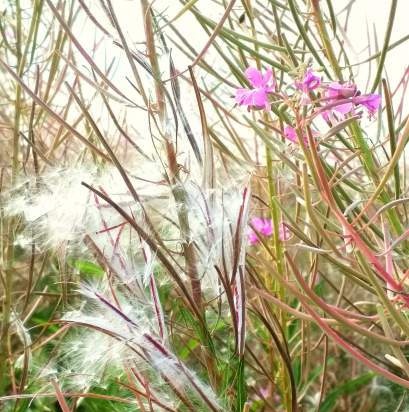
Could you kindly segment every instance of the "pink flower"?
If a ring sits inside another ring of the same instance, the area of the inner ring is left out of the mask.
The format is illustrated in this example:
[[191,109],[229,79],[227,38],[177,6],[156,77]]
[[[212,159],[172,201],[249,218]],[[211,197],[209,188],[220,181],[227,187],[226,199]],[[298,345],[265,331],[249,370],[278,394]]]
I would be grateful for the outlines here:
[[247,235],[248,239],[248,242],[252,245],[254,245],[258,243],[259,241],[259,239],[254,231],[250,230],[249,231]]
[[334,106],[329,109],[322,112],[322,115],[326,121],[329,121],[331,117],[335,117],[338,120],[342,120],[345,118],[346,114],[350,113],[353,109],[353,104],[348,102],[348,103],[339,104]]
[[[338,82],[333,82],[326,86],[324,95],[328,104],[332,106],[329,110],[325,110],[322,114],[325,120],[329,121],[331,114],[338,119],[344,119],[345,115],[351,112],[354,106],[352,102],[345,102],[345,100],[354,97],[357,93],[357,88],[355,84],[349,83],[342,84]],[[336,101],[343,100],[344,102],[340,104],[336,105]]]
[[[251,219],[251,224],[254,228],[259,234],[264,236],[267,237],[271,236],[273,232],[271,219],[256,217],[255,217]],[[257,235],[251,227],[248,232],[248,239],[250,244],[253,245],[258,243],[259,239]]]
[[289,140],[294,143],[297,143],[297,136],[296,132],[294,128],[288,125],[284,127],[284,136]]
[[[284,136],[289,140],[294,143],[298,143],[298,141],[296,131],[292,126],[291,126],[288,125],[284,127]],[[308,146],[308,141],[307,136],[303,136],[303,139],[306,146]]]
[[370,116],[374,115],[378,109],[381,103],[381,96],[377,94],[367,94],[369,95],[364,95],[358,96],[353,98],[354,103],[358,105],[362,105],[367,109]]
[[326,97],[330,98],[334,100],[343,99],[355,96],[357,93],[357,87],[356,85],[352,83],[348,83],[342,84],[338,82],[333,82],[326,86],[326,94],[325,92]]
[[295,86],[298,90],[302,91],[301,102],[303,105],[311,103],[309,96],[310,92],[317,88],[321,85],[321,78],[314,73],[309,67],[306,72],[302,81],[301,82],[297,81],[295,82]]
[[306,72],[302,82],[295,82],[295,86],[304,93],[308,95],[309,92],[315,89],[320,86],[321,82],[321,78],[318,76],[309,68]]
[[253,89],[240,88],[236,90],[235,99],[236,103],[240,105],[250,107],[270,109],[270,104],[268,100],[268,94],[274,92],[275,82],[273,78],[273,74],[271,69],[267,70],[263,76],[262,72],[255,68],[250,67],[246,69],[245,74]]
[[[344,119],[346,114],[353,112],[354,108],[360,105],[364,106],[367,110],[370,117],[374,115],[380,106],[381,100],[381,96],[377,94],[373,94],[361,95],[355,84],[349,83],[342,84],[337,82],[333,82],[326,86],[324,95],[328,104],[331,108],[323,111],[322,115],[327,121],[332,116],[338,119]],[[342,101],[342,103],[336,105],[337,101]]]
[[[273,234],[273,230],[272,223],[271,219],[257,217],[251,218],[251,224],[256,231],[253,230],[253,228],[249,228],[248,235],[247,233],[249,244],[254,245],[259,242],[259,236],[261,235],[265,237],[269,237]],[[279,238],[282,242],[288,240],[290,236],[290,232],[288,228],[282,223],[281,223],[279,227]]]

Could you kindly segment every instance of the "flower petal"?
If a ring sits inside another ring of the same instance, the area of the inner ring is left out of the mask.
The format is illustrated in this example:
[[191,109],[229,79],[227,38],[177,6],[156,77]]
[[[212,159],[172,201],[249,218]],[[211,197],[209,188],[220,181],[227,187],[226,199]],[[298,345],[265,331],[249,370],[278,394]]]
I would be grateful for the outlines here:
[[240,105],[248,106],[252,106],[253,104],[253,99],[254,89],[239,89],[236,93],[236,102]]
[[326,86],[326,97],[334,99],[339,99],[352,97],[356,95],[357,91],[357,87],[356,85],[352,83],[348,83],[342,84],[338,82],[333,82]]
[[251,67],[250,67],[246,69],[245,74],[250,83],[254,88],[261,87],[264,85],[263,77],[262,73],[258,69]]
[[252,245],[254,245],[258,243],[259,241],[259,239],[254,231],[252,231],[252,230],[248,232],[247,235],[248,242]]
[[311,69],[308,69],[302,82],[302,89],[304,92],[308,92],[313,90],[320,86],[321,82],[321,81],[320,77],[315,74]]
[[272,232],[272,224],[271,219],[256,217],[255,217],[251,219],[251,223],[252,225],[256,230],[258,232],[265,236],[271,236]]
[[260,232],[262,229],[265,223],[264,224],[264,219],[259,217],[255,217],[251,219],[251,223],[254,228],[258,231]]
[[268,88],[270,89],[274,88],[275,84],[273,77],[273,73],[271,69],[267,69],[263,76],[263,86]]
[[250,89],[241,89],[236,89],[235,101],[240,105],[249,106],[253,106],[259,108],[265,107],[267,110],[269,107],[267,92],[264,88]]
[[[284,137],[294,143],[298,143],[298,139],[296,131],[292,126],[287,125],[287,126],[284,127]],[[308,139],[306,135],[303,135],[303,138],[304,144],[307,148],[309,145]],[[314,137],[316,136],[316,132],[312,131]]]
[[240,89],[236,89],[235,94],[235,100],[237,104],[242,105],[247,105],[246,100],[247,102],[252,91],[248,89],[242,88],[238,88]]
[[370,94],[366,95],[356,96],[353,100],[355,104],[360,104],[367,108],[367,110],[371,113],[369,114],[374,114],[378,109],[380,105],[381,101],[381,96],[378,94]]
[[294,128],[288,125],[284,127],[284,135],[286,138],[294,143],[297,143],[297,137],[296,132]]
[[252,90],[252,97],[251,95],[252,101],[252,105],[257,107],[261,107],[265,106],[267,109],[268,103],[268,98],[266,90],[263,88],[260,88]]
[[338,105],[334,107],[333,106],[333,110],[343,115],[344,115],[351,112],[353,108],[353,104],[351,103],[345,103],[343,104]]

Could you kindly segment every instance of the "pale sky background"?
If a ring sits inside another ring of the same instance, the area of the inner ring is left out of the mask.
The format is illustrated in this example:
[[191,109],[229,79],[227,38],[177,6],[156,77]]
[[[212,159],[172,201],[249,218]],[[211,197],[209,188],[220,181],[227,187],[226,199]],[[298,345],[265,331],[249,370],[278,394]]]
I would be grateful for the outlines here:
[[[369,55],[366,48],[368,41],[367,30],[369,30],[372,46],[374,48],[374,30],[378,38],[379,47],[382,46],[390,8],[391,0],[356,0],[351,11],[347,34],[350,40],[351,49],[355,51],[357,62]],[[139,2],[131,0],[114,0],[113,4],[120,20],[134,41],[143,41],[144,37]],[[207,39],[198,22],[188,12],[179,18],[176,24],[188,37],[190,42],[195,45],[196,49],[200,50],[205,43]],[[401,75],[403,71],[409,64],[409,42],[400,46],[390,54],[387,60],[388,73],[393,79]],[[399,0],[391,40],[392,42],[409,33],[409,0]],[[156,11],[163,11],[168,18],[173,16],[181,9],[181,4],[176,0],[157,0],[152,2]],[[221,16],[221,8],[214,7],[212,0],[198,0],[196,6],[205,11],[209,17],[218,20]],[[336,13],[349,4],[351,0],[333,0]],[[241,12],[243,8],[240,1],[237,1],[235,7],[236,12]],[[339,15],[339,21],[344,24],[345,18],[345,12]],[[326,2],[322,1],[324,10]],[[267,0],[260,0],[265,2],[269,4]]]
[[[391,0],[356,0],[350,15],[350,20],[348,28],[348,36],[351,40],[351,45],[356,54],[356,61],[361,61],[360,55],[362,57],[367,55],[366,47],[368,43],[367,32],[368,27],[373,47],[374,45],[374,30],[378,38],[379,47],[382,47],[391,4]],[[388,54],[386,62],[386,66],[388,74],[393,84],[400,78],[409,65],[409,42],[399,46]],[[409,0],[399,0],[396,13],[391,39],[391,43],[408,34],[409,34]],[[343,0],[335,0],[334,3],[336,10],[342,10],[349,1]],[[342,15],[341,21],[344,22],[344,15]],[[361,74],[366,77],[366,72]]]
[[[85,49],[91,54],[95,44],[99,44],[97,51],[93,57],[102,71],[106,69],[115,57],[115,70],[108,75],[115,85],[136,100],[140,98],[130,85],[126,77],[132,78],[132,72],[122,50],[113,43],[113,39],[118,39],[118,35],[107,20],[98,0],[84,0],[92,12],[101,23],[112,34],[111,38],[102,36],[100,31],[95,32],[95,25],[87,19],[81,19],[71,28]],[[356,63],[364,60],[375,51],[374,32],[378,38],[379,48],[382,48],[391,0],[356,0],[351,10],[347,33],[349,44],[351,63]],[[122,28],[126,35],[128,44],[132,50],[144,51],[144,31],[140,0],[111,0]],[[388,54],[385,66],[393,90],[409,65],[409,40]],[[208,36],[191,13],[187,12],[177,20],[176,25],[197,51],[201,50],[208,40]],[[113,103],[116,112],[136,134],[144,135],[148,134],[146,113],[138,109],[130,109]],[[409,33],[409,0],[398,0],[398,7],[392,34],[391,43]],[[154,7],[157,15],[162,12],[168,19],[173,18],[182,7],[178,0],[155,0]],[[190,116],[198,116],[197,105],[192,88],[182,82],[183,103]],[[198,0],[196,6],[206,11],[207,16],[218,22],[223,12],[222,7],[215,7],[212,0]],[[360,90],[364,93],[367,82],[369,64],[365,64],[362,68],[355,67],[356,81]],[[220,59],[212,46],[205,56],[206,61],[221,72]],[[88,64],[73,47],[77,57],[77,69],[92,79],[92,73]],[[177,70],[185,70],[191,61],[178,55],[178,51],[174,47],[172,51]],[[234,102],[232,98],[234,88],[226,87],[217,93],[233,109]],[[101,114],[102,122],[109,121],[109,116],[103,113],[103,104],[95,102],[90,108],[96,115]],[[344,9],[351,1],[348,0],[332,0],[337,12]],[[54,102],[63,108],[66,103],[68,93],[62,92]],[[83,91],[86,98],[95,95],[95,88],[87,86],[83,81]],[[238,15],[243,12],[241,1],[237,0],[234,10]],[[169,65],[168,56],[164,56],[163,67],[166,77]],[[200,134],[200,121],[195,121],[190,124]],[[375,75],[376,61],[372,61],[371,83]],[[345,11],[337,16],[342,26],[345,20]],[[152,84],[151,78],[141,70],[141,75],[145,76],[146,84]],[[367,48],[368,41],[367,32],[368,30],[372,46],[371,53]],[[24,7],[31,7],[31,0],[27,0]],[[257,0],[267,5],[269,0]],[[406,96],[406,108],[409,100]],[[228,70],[222,75],[229,75]],[[327,3],[322,0],[323,7]],[[199,72],[199,78],[204,72]],[[252,0],[254,5],[258,2]],[[58,2],[53,0],[53,5]]]
[[[370,55],[375,53],[375,34],[378,39],[378,48],[382,47],[390,8],[391,0],[356,0],[351,10],[347,31],[349,54],[352,63],[356,63],[364,60]],[[130,46],[143,51],[144,47],[141,43],[145,40],[140,2],[133,0],[116,0],[112,2],[121,25],[125,31]],[[116,55],[118,63],[115,72],[111,77],[119,87],[129,89],[129,84],[124,76],[130,76],[129,65],[118,47],[112,45],[112,41],[108,38],[95,57],[96,61],[100,62],[102,69]],[[409,41],[389,52],[385,64],[392,91],[409,65]],[[201,50],[207,41],[208,37],[191,13],[187,12],[176,21],[176,25],[198,52]],[[408,34],[409,30],[408,18],[409,14],[409,0],[399,0],[391,38],[391,43]],[[182,7],[178,0],[157,0],[153,2],[156,13],[162,12],[169,19],[175,16]],[[216,21],[220,19],[223,11],[222,7],[214,7],[214,3],[209,0],[198,0],[196,6],[202,10],[206,10],[208,16]],[[358,86],[364,93],[367,83],[369,64],[353,68]],[[80,37],[84,44],[91,47],[95,39],[93,25],[89,23],[82,27]],[[106,27],[110,27],[105,16],[98,7],[99,2],[95,0],[88,0],[87,5],[95,5],[91,10]],[[177,50],[172,50],[177,69],[184,70],[190,61],[183,57],[178,56]],[[218,57],[213,47],[205,56],[206,61],[218,68]],[[337,13],[345,8],[351,2],[348,0],[332,0]],[[192,108],[196,106],[193,92],[186,90],[185,99],[192,102]],[[370,76],[370,86],[374,78],[377,63],[373,60]],[[243,10],[241,2],[237,1],[234,10],[240,15]],[[338,15],[339,22],[344,25],[346,15],[345,11]],[[370,39],[372,50],[368,51],[368,31]],[[167,56],[163,63],[164,70],[168,68]],[[117,34],[112,30],[114,38],[118,38]],[[268,0],[258,0],[267,4]],[[321,2],[325,9],[325,1]],[[148,76],[147,81],[151,82]]]
[[[369,54],[367,47],[368,42],[367,31],[369,32],[372,47],[371,54],[375,52],[374,32],[378,38],[379,49],[382,46],[390,8],[391,0],[355,0],[350,14],[347,35],[349,40],[350,56],[353,62],[363,61]],[[130,42],[140,43],[144,41],[143,26],[139,1],[129,0],[116,0],[112,2],[122,27],[126,29],[127,36]],[[409,42],[399,46],[388,55],[385,66],[392,86],[397,83],[409,65]],[[191,13],[187,12],[177,20],[176,25],[186,36],[197,50],[201,50],[208,38]],[[391,40],[393,42],[409,33],[409,0],[399,0]],[[167,18],[172,18],[181,9],[181,4],[176,0],[157,0],[153,2],[156,12],[162,11]],[[221,7],[214,7],[214,3],[209,0],[198,0],[196,6],[206,11],[207,15],[215,20],[219,20],[222,13]],[[88,23],[83,29],[81,37],[85,44],[94,40],[92,25]],[[105,17],[99,9],[97,1],[93,0],[86,3],[97,7],[91,7],[93,13],[104,21]],[[336,12],[345,8],[351,1],[347,0],[334,0],[333,2]],[[362,69],[355,68],[355,72],[358,76],[359,83],[366,83],[367,73]],[[100,54],[99,59],[105,59],[112,56],[116,47],[112,47],[108,41],[108,51],[107,55]],[[241,2],[237,1],[234,9],[239,13],[243,10]],[[345,11],[339,15],[339,21],[343,24],[345,20]],[[177,68],[184,69],[188,61],[184,60]],[[206,54],[206,58],[211,64],[212,51]],[[372,79],[375,71],[375,64],[372,66]],[[121,81],[119,71],[117,80]],[[180,58],[175,60],[181,62]]]

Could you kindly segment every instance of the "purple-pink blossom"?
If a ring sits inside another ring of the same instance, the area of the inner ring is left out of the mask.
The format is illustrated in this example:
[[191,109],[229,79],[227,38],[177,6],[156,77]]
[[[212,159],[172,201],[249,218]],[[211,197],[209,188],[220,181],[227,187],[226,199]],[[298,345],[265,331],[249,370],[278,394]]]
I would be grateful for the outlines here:
[[284,127],[284,134],[285,138],[289,140],[294,143],[297,143],[297,135],[295,130],[296,129],[291,126],[288,125]]
[[[380,106],[381,100],[381,96],[377,94],[373,94],[361,95],[355,84],[351,83],[345,83],[333,82],[325,87],[324,98],[326,102],[330,107],[322,112],[323,117],[327,120],[332,116],[338,119],[344,119],[347,114],[352,113],[357,106],[362,105],[367,109],[369,116],[373,116]],[[337,102],[341,102],[338,105]]]
[[268,98],[268,94],[274,92],[275,86],[275,81],[273,77],[273,73],[271,69],[266,70],[264,74],[259,70],[252,67],[246,68],[245,74],[252,88],[251,89],[243,88],[236,89],[235,99],[236,103],[243,106],[258,108],[264,108],[269,111],[270,105]]
[[349,98],[355,96],[357,93],[357,87],[355,84],[351,83],[344,83],[344,84],[337,82],[331,82],[330,84],[325,87],[325,96],[334,100],[343,99]]
[[[288,126],[285,126],[283,131],[284,137],[294,143],[298,143],[297,134],[295,128],[292,127],[292,126],[286,125]],[[309,145],[307,136],[303,135],[304,144],[307,146]]]
[[[273,230],[272,223],[271,219],[258,217],[251,218],[251,226],[248,231],[247,235],[249,243],[253,246],[259,242],[259,236],[269,237],[273,234]],[[280,240],[285,241],[289,239],[290,233],[287,227],[282,223],[281,223],[279,227],[279,236]]]
[[[251,219],[251,223],[252,227],[250,228],[249,227],[248,235],[248,239],[250,244],[253,245],[259,242],[259,238],[257,234],[255,233],[258,232],[260,236],[261,235],[267,237],[271,236],[273,231],[271,219],[256,217],[255,217]],[[255,231],[251,228],[254,227]]]
[[[349,83],[342,84],[338,82],[333,82],[328,85],[325,88],[324,96],[326,101],[332,107],[322,113],[325,120],[329,120],[332,115],[339,119],[343,119],[346,114],[350,113],[353,109],[353,101],[344,101],[355,96],[357,92],[357,88],[355,84]],[[335,104],[342,99],[343,103]]]
[[367,95],[363,95],[353,98],[354,103],[358,105],[362,105],[367,109],[370,116],[374,115],[378,109],[381,103],[381,96],[378,94],[369,94]]
[[305,94],[307,94],[313,90],[319,87],[321,83],[321,78],[316,74],[309,68],[306,72],[302,81],[300,82],[295,82],[295,86]]
[[308,68],[306,72],[302,81],[296,81],[294,84],[296,88],[302,92],[301,99],[301,103],[304,105],[311,103],[310,97],[310,93],[321,85],[321,78],[316,74],[309,68]]

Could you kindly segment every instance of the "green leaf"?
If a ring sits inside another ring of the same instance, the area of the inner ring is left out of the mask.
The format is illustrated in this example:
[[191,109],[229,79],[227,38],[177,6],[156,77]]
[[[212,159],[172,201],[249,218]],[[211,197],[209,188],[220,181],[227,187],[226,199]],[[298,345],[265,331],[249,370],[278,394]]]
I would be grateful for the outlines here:
[[246,385],[245,381],[244,368],[244,360],[242,357],[239,361],[237,371],[237,381],[236,385],[237,389],[236,406],[236,411],[239,412],[243,411],[244,405],[246,401],[247,397]]
[[351,394],[358,391],[362,387],[368,384],[374,378],[375,374],[371,372],[367,372],[353,379],[349,380],[343,384],[331,390],[327,395],[320,407],[319,412],[330,412],[334,410],[335,405],[337,401],[341,396]]
[[101,267],[92,262],[84,260],[78,260],[74,261],[73,266],[82,274],[92,276],[102,276],[105,272]]

